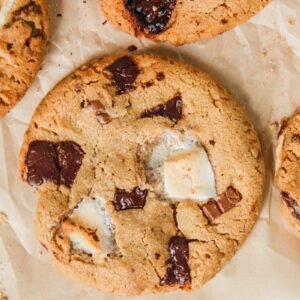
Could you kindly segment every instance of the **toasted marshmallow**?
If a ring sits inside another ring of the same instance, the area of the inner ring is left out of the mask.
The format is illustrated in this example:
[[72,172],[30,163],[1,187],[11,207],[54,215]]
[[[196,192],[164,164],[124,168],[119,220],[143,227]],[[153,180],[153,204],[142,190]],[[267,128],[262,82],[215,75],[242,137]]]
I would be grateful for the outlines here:
[[16,0],[0,0],[0,29],[4,26],[7,18],[10,12],[14,5],[15,1]]
[[105,200],[98,196],[90,198],[86,198],[82,200],[69,216],[67,220],[73,225],[72,230],[67,231],[65,230],[71,241],[74,248],[91,254],[102,253],[108,253],[112,251],[115,245],[114,240],[114,226],[108,213],[105,209]]
[[168,198],[177,199],[190,199],[200,201],[202,200],[207,201],[207,199],[216,197],[215,180],[213,170],[205,151],[201,146],[190,150],[177,153],[169,156],[164,163],[164,177],[165,193]]
[[215,179],[213,170],[207,155],[203,147],[196,142],[193,138],[187,135],[183,136],[171,131],[167,131],[161,138],[159,143],[154,147],[150,156],[147,166],[151,170],[151,177],[157,176],[159,178],[164,181],[164,195],[165,199],[178,200],[190,199],[198,201],[207,201],[207,199],[216,197]]

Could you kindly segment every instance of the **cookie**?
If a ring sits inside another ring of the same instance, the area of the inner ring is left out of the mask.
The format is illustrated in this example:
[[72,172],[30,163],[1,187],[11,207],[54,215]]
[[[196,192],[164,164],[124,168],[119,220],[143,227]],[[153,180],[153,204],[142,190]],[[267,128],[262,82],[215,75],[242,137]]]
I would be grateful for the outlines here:
[[164,42],[167,41],[176,45],[181,45],[194,42],[200,40],[207,39],[229,30],[238,25],[244,22],[264,8],[271,0],[247,0],[239,1],[235,0],[226,2],[223,0],[211,1],[207,0],[203,1],[184,0],[180,1],[172,0],[115,0],[110,3],[106,1],[100,1],[101,8],[106,18],[115,26],[119,29],[138,37],[144,37],[154,41]]
[[258,215],[264,187],[264,166],[258,138],[244,111],[236,102],[232,96],[207,75],[186,64],[173,60],[145,54],[132,56],[128,55],[110,56],[84,65],[56,86],[42,102],[36,111],[25,135],[20,157],[20,170],[23,180],[37,189],[39,196],[36,221],[38,239],[64,274],[78,281],[108,293],[127,295],[163,292],[179,289],[190,290],[201,286],[217,273],[239,248],[251,229]]
[[281,126],[278,136],[278,143],[276,151],[276,160],[275,181],[281,193],[281,204],[288,218],[298,231],[300,231],[300,186],[299,188],[300,177],[300,110],[297,110],[291,118],[283,120]]
[[23,96],[33,81],[40,68],[45,51],[49,33],[49,23],[47,10],[47,6],[44,0],[1,0],[0,3],[0,118],[10,111]]

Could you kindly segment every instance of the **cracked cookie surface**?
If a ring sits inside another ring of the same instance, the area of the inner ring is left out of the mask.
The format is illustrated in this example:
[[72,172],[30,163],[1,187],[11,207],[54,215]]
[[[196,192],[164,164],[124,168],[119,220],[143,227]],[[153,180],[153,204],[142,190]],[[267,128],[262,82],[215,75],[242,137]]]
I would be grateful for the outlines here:
[[300,231],[300,189],[299,185],[300,177],[300,110],[298,109],[291,117],[283,120],[281,126],[278,137],[278,142],[276,154],[276,161],[275,180],[277,185],[281,192],[281,200],[282,207],[288,218],[298,231]]
[[231,29],[235,26],[244,22],[264,8],[271,0],[244,0],[240,1],[234,0],[227,1],[223,0],[208,0],[202,1],[184,0],[115,0],[109,3],[101,0],[100,4],[105,16],[112,24],[121,30],[138,37],[145,37],[152,40],[161,42],[168,41],[176,45],[180,45],[195,42],[195,41],[210,38]]
[[[182,289],[188,290],[199,287],[212,278],[235,253],[251,230],[258,215],[263,193],[264,177],[264,167],[258,138],[244,111],[236,102],[231,95],[207,75],[186,64],[177,61],[145,54],[132,56],[110,56],[84,65],[60,83],[50,92],[37,109],[26,133],[20,155],[20,170],[23,180],[36,187],[39,197],[36,219],[37,237],[63,273],[83,283],[109,293],[133,295]],[[61,180],[66,176],[72,180]]]
[[0,118],[10,111],[23,96],[33,81],[41,66],[44,55],[49,33],[49,22],[46,2],[43,0],[6,0],[0,2],[0,9],[2,12],[9,7],[8,14],[2,15],[3,20],[0,20]]

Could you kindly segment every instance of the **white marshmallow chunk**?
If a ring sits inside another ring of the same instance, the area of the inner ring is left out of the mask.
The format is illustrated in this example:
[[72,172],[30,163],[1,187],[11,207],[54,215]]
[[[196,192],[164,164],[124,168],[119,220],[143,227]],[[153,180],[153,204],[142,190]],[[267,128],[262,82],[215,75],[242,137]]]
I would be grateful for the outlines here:
[[192,137],[187,135],[183,136],[173,131],[167,131],[162,136],[159,143],[154,147],[150,156],[147,166],[150,171],[151,169],[151,176],[161,177],[164,183],[164,194],[165,198],[173,200],[179,200],[190,199],[198,201],[207,201],[207,199],[216,197],[215,179],[213,170],[206,152],[204,148],[195,141]]
[[107,253],[111,252],[114,248],[115,244],[114,239],[114,226],[112,222],[111,217],[105,209],[105,200],[98,196],[94,196],[93,198],[86,198],[82,200],[69,217],[70,221],[74,223],[85,229],[87,231],[94,231],[97,236],[99,240],[98,242],[90,239],[87,233],[81,230],[71,233],[69,237],[74,247],[85,252],[94,254],[101,251]]
[[166,197],[174,199],[189,199],[201,201],[202,200],[207,201],[207,199],[216,197],[215,180],[213,170],[205,150],[201,146],[190,150],[177,153],[170,156],[164,161],[164,180]]

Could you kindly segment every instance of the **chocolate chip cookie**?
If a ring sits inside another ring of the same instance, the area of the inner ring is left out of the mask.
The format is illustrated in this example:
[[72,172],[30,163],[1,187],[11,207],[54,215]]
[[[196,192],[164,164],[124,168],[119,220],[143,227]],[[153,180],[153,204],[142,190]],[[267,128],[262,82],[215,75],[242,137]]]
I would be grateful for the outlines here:
[[48,38],[49,30],[49,23],[46,2],[43,0],[0,0],[0,118],[10,111],[23,96],[34,79],[41,66]]
[[245,0],[239,1],[235,0],[231,1],[218,0],[214,1],[208,0],[203,1],[185,0],[114,0],[109,3],[106,1],[100,1],[102,10],[107,19],[115,26],[121,30],[138,37],[144,37],[156,41],[167,41],[176,45],[180,45],[195,42],[195,41],[210,38],[231,29],[235,26],[244,22],[257,13],[268,4],[271,0]]
[[300,230],[300,188],[299,184],[300,180],[300,110],[297,110],[291,118],[283,120],[281,126],[278,136],[278,142],[276,154],[276,165],[275,180],[281,192],[282,206],[289,219],[299,232]]
[[38,239],[62,272],[74,279],[108,293],[127,295],[169,291],[179,289],[190,290],[201,286],[217,273],[239,248],[250,231],[258,215],[263,193],[264,179],[264,167],[258,138],[244,111],[236,102],[231,95],[207,75],[186,64],[173,60],[145,54],[132,56],[124,55],[106,57],[84,65],[56,86],[42,102],[36,111],[25,135],[20,157],[20,170],[22,179],[38,191],[39,201],[36,216],[36,223]]

